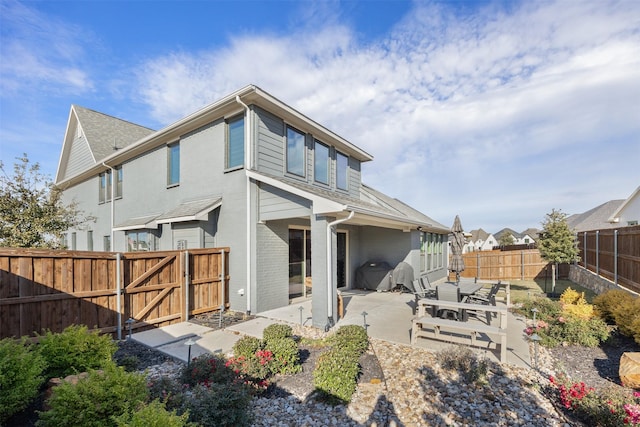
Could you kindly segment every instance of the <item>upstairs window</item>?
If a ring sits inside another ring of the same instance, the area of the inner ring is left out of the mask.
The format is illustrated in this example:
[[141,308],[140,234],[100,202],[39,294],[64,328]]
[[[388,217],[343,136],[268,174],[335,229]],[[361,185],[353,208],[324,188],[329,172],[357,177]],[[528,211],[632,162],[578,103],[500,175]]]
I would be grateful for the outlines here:
[[330,155],[329,157],[330,150],[328,146],[318,141],[315,141],[314,154],[314,175],[315,181],[328,185],[329,181]]
[[[112,196],[112,169],[107,170],[99,175],[99,203],[104,203],[110,201]],[[115,171],[115,193],[114,195],[116,199],[122,197],[122,189],[123,175],[122,166],[114,167]]]
[[305,135],[302,133],[290,127],[287,127],[287,160],[286,158],[287,166],[287,172],[300,176],[305,176]]
[[336,188],[343,190],[348,190],[348,156],[345,155],[339,152],[336,152]]
[[227,131],[226,135],[227,139],[227,145],[226,168],[232,168],[244,166],[245,135],[244,126],[244,116],[240,116],[235,118],[234,118],[227,121]]
[[175,143],[168,146],[167,167],[167,186],[175,186],[179,184],[180,180],[180,143]]

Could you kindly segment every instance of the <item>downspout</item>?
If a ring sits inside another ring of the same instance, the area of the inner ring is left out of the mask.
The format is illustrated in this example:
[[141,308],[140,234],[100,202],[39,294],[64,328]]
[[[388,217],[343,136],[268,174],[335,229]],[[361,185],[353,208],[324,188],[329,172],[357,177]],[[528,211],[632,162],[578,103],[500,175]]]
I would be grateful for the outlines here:
[[327,309],[328,319],[327,324],[324,331],[328,331],[334,324],[333,313],[333,300],[332,296],[333,284],[332,277],[333,279],[332,244],[332,227],[352,219],[355,213],[354,211],[350,211],[348,217],[336,220],[327,224],[327,296]]
[[111,230],[110,234],[111,248],[112,252],[115,248],[114,233],[114,228],[115,206],[115,174],[116,172],[114,168],[110,166],[103,162],[102,165],[110,169],[111,171],[111,212],[110,216],[111,224]]
[[[251,217],[250,213],[251,205],[250,200],[251,180],[247,175],[246,188],[246,251],[247,255],[246,264],[246,310],[247,314],[251,314],[251,288],[252,284],[251,279]],[[240,99],[239,95],[236,95],[236,101],[244,107],[246,112],[245,135],[245,168],[252,170],[252,161],[250,137],[250,127],[251,116],[249,107]]]

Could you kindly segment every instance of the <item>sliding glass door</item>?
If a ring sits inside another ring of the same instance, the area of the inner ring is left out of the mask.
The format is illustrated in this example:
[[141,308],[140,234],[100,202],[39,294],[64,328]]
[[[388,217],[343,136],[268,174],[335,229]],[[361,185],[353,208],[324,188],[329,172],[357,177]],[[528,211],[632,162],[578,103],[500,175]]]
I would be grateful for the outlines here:
[[310,295],[312,290],[311,273],[311,232],[307,229],[289,229],[289,299],[306,296]]

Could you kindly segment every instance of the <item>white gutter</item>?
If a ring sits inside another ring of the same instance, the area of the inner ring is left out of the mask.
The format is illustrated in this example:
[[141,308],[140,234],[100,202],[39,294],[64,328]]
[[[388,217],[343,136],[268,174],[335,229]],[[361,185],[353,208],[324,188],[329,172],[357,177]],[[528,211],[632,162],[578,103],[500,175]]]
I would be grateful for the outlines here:
[[327,299],[328,321],[326,329],[327,331],[333,324],[333,297],[332,292],[333,288],[332,273],[333,269],[332,254],[332,227],[344,222],[349,221],[355,215],[355,211],[350,211],[349,216],[345,218],[336,220],[327,224],[327,293],[328,291]]
[[110,169],[111,171],[111,215],[110,213],[111,219],[111,234],[110,232],[111,248],[109,248],[113,251],[115,247],[114,234],[114,230],[115,208],[115,174],[116,172],[114,168],[110,166],[103,162],[102,165]]
[[[246,311],[249,315],[251,312],[251,289],[252,285],[251,276],[251,224],[251,217],[250,212],[251,206],[250,199],[251,185],[251,180],[249,176],[247,176],[246,187],[246,270]],[[241,100],[239,95],[236,95],[235,100],[244,107],[246,112],[245,135],[245,169],[251,169],[251,161],[250,124],[251,116],[249,107]]]

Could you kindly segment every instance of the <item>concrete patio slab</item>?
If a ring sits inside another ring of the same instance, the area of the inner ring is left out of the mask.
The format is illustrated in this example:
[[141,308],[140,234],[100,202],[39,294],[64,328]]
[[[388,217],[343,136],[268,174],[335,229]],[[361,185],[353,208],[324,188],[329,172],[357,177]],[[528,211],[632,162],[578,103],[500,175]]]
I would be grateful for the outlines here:
[[[284,307],[259,313],[256,318],[248,321],[234,324],[224,329],[215,331],[203,326],[187,322],[134,334],[133,339],[181,360],[187,360],[188,346],[184,344],[190,337],[196,342],[191,349],[191,356],[195,357],[206,352],[229,354],[232,350],[233,345],[241,336],[248,335],[260,338],[265,327],[271,324],[283,322],[311,326],[311,299]],[[344,306],[344,315],[333,328],[351,324],[366,325],[369,337],[399,344],[410,345],[410,333],[412,324],[414,299],[412,294],[396,292],[382,292],[355,290],[346,290],[341,292]],[[507,323],[507,363],[515,366],[531,368],[529,345],[523,332],[525,325],[523,320],[509,313]],[[449,347],[451,343],[421,338],[415,345],[432,351],[436,351]],[[499,361],[499,353],[493,349],[477,349],[473,350],[495,362]]]

